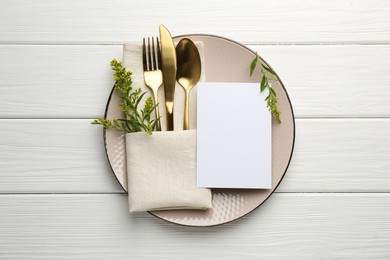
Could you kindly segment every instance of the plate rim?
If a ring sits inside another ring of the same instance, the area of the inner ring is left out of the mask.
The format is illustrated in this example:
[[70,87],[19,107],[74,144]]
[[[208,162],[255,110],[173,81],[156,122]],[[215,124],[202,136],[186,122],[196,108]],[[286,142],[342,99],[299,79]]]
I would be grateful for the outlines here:
[[[188,227],[198,227],[202,228],[219,226],[227,224],[240,219],[246,216],[256,210],[268,200],[278,187],[284,178],[291,163],[292,158],[294,153],[296,136],[296,129],[295,116],[291,100],[289,95],[286,89],[284,84],[280,78],[278,74],[276,76],[278,80],[286,95],[291,111],[292,115],[293,129],[293,137],[291,151],[290,156],[283,174],[279,181],[275,187],[269,195],[259,204],[251,210],[240,216],[231,220],[224,222],[215,224],[205,225],[195,225],[179,223],[168,220],[157,215],[152,211],[147,211],[148,213],[157,218],[171,224]],[[256,52],[248,47],[241,43],[226,37],[215,35],[209,34],[195,33],[193,34],[187,34],[177,35],[172,37],[173,39],[177,38],[203,36],[221,39],[236,44],[250,52],[256,55]],[[106,130],[107,129],[103,128],[103,137],[105,153],[111,169],[111,171],[120,186],[127,195],[128,193],[120,182],[113,169],[107,150],[106,134]],[[113,86],[110,92],[109,96],[107,100],[104,114],[104,118],[107,119],[108,109],[111,99],[115,90]],[[267,61],[262,58],[260,54],[258,54],[261,60],[269,67],[273,69],[267,62]]]

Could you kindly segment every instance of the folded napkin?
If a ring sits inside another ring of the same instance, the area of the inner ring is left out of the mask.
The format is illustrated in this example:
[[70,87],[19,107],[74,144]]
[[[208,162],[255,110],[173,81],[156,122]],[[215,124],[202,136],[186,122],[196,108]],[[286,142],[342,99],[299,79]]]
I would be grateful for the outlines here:
[[[183,127],[184,107],[184,90],[180,85],[176,85],[175,94],[174,123],[176,131],[168,131],[154,132],[151,136],[143,132],[126,134],[126,142],[128,185],[130,212],[175,209],[206,209],[212,207],[212,198],[210,189],[202,188],[197,188],[196,181],[196,130],[181,131]],[[124,54],[123,63],[125,67],[133,72],[132,79],[134,88],[139,88],[151,94],[150,90],[144,85],[142,59],[142,46],[138,44],[124,44],[123,48]],[[190,129],[196,129],[196,87],[191,91],[190,108]],[[164,93],[162,86],[158,94],[162,130],[166,129],[166,117]],[[204,65],[203,42],[195,42],[200,54],[203,65]],[[202,65],[201,82],[205,79],[204,67]]]
[[155,210],[182,209],[206,209],[212,207],[211,196],[211,190],[203,188],[197,188],[196,181],[196,130],[172,132],[174,131],[156,132],[150,136],[145,132],[126,134],[128,178],[129,204],[131,212]]

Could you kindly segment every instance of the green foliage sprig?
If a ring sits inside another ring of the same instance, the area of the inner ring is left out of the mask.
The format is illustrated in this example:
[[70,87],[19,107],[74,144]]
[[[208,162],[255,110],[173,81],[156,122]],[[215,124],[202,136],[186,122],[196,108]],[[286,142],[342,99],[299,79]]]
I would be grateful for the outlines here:
[[260,58],[257,52],[256,51],[256,55],[253,61],[251,62],[250,67],[250,75],[251,77],[258,63],[260,70],[263,76],[260,85],[260,92],[262,92],[266,89],[268,89],[269,93],[265,100],[267,101],[267,107],[271,112],[275,118],[280,124],[281,122],[280,115],[281,113],[277,107],[277,102],[278,100],[276,94],[271,85],[270,80],[274,80],[278,81],[277,76],[277,75],[274,70],[266,65]]
[[121,62],[118,62],[115,58],[111,62],[111,68],[114,72],[115,90],[119,92],[122,101],[119,105],[126,116],[126,119],[118,119],[108,120],[102,117],[95,120],[90,124],[102,125],[105,128],[110,128],[119,130],[128,133],[144,131],[151,135],[157,124],[159,118],[152,120],[151,115],[159,104],[154,104],[153,100],[150,96],[145,100],[143,108],[139,110],[139,106],[146,92],[142,92],[140,88],[133,90],[132,85],[131,71],[127,71],[123,66]]

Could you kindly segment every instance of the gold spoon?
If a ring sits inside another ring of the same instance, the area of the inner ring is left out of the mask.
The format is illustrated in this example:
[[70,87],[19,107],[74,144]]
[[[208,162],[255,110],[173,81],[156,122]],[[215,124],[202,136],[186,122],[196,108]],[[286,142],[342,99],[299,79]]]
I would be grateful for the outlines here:
[[184,88],[185,92],[185,99],[184,122],[183,129],[188,131],[189,127],[189,100],[190,92],[200,79],[201,71],[201,63],[200,56],[198,50],[193,41],[187,38],[183,38],[176,46],[177,66],[177,72],[176,79],[180,85]]

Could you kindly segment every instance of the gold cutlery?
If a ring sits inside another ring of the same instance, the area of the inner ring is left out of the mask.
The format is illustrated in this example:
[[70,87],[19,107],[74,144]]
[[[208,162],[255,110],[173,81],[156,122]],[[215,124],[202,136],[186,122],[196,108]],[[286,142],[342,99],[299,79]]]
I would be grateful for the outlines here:
[[[143,47],[142,52],[143,62],[144,78],[145,84],[152,92],[155,104],[159,103],[158,102],[158,90],[161,85],[163,81],[163,77],[161,69],[161,55],[158,37],[156,40],[156,47],[154,44],[154,39],[152,36],[152,44],[150,44],[150,38],[148,38],[147,45],[146,47],[145,38],[143,38]],[[159,107],[157,106],[155,110],[155,117],[157,121],[156,127],[156,131],[161,131],[161,126],[159,118],[160,118]]]
[[177,65],[175,47],[171,35],[165,26],[160,25],[159,29],[160,33],[161,47],[161,52],[162,70],[164,87],[165,101],[167,116],[167,131],[174,131],[174,120],[173,116],[174,104],[174,97],[175,91],[176,75]]
[[189,99],[192,88],[196,85],[200,78],[201,72],[201,62],[199,53],[197,48],[193,41],[187,38],[183,38],[176,47],[177,63],[177,73],[176,78],[179,84],[184,88],[185,92],[185,99],[184,122],[183,129],[185,130],[189,129]]

